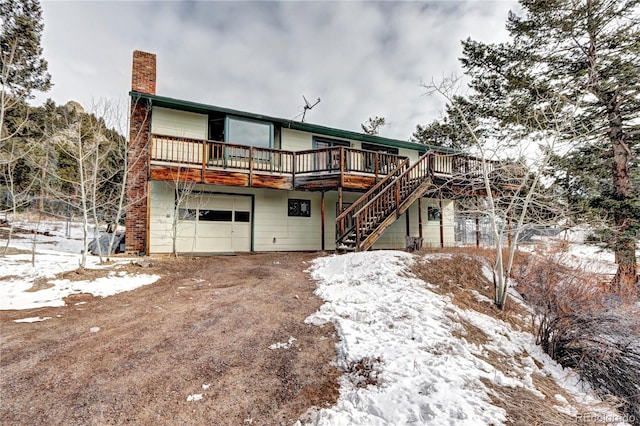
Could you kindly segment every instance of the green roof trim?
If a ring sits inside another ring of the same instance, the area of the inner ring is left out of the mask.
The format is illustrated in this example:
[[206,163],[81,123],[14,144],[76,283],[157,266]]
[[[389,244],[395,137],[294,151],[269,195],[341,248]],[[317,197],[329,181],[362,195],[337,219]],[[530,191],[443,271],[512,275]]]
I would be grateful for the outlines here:
[[458,153],[459,151],[449,148],[429,145],[371,135],[313,124],[248,112],[183,100],[131,91],[129,94],[134,100],[146,100],[150,102],[152,106],[156,106],[204,114],[211,112],[217,112],[250,119],[271,122],[285,128],[307,132],[320,135],[359,141],[393,147],[402,148],[423,152],[430,150],[434,150],[449,153]]

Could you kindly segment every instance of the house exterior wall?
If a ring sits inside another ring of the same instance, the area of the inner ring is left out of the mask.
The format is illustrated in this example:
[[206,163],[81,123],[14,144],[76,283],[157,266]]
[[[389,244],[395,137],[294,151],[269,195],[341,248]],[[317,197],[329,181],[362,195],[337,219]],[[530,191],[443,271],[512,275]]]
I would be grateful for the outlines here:
[[155,134],[204,140],[208,139],[208,119],[207,115],[159,107],[152,107],[151,133]]
[[[193,199],[200,192],[211,196],[228,194],[252,196],[254,209],[251,214],[251,223],[253,231],[253,250],[258,251],[288,251],[321,250],[321,194],[308,192],[245,188],[241,187],[229,187],[217,185],[197,185],[192,188]],[[154,181],[151,186],[150,208],[151,212],[150,235],[150,253],[170,253],[172,249],[172,228],[175,198],[174,183]],[[303,199],[311,201],[311,217],[288,217],[288,199]],[[194,231],[188,223],[184,227],[182,223],[178,226],[178,238],[192,238]],[[195,202],[187,201],[185,207],[193,206]],[[185,244],[179,244],[180,248]]]
[[[196,185],[191,188],[191,197],[185,202],[184,207],[194,208],[198,206],[198,197],[229,195],[253,196],[253,210],[251,214],[251,224],[253,236],[253,250],[258,252],[273,251],[313,251],[322,249],[321,214],[322,193],[220,186],[216,185]],[[175,198],[174,184],[170,182],[152,181],[150,192],[150,253],[171,253],[173,248],[173,237],[172,228]],[[406,225],[406,212],[381,237],[374,245],[373,249],[396,249],[405,247]],[[335,221],[339,194],[335,191],[325,193],[325,250],[335,250]],[[438,200],[423,199],[423,229],[425,246],[436,247],[440,245],[439,222],[427,222],[427,205],[437,206]],[[177,247],[180,252],[198,252],[193,242],[196,231],[193,222],[181,222],[177,229]],[[303,199],[311,201],[311,217],[296,217],[288,216],[288,199]],[[453,202],[447,200],[442,204],[446,226],[444,227],[445,245],[452,245],[454,240],[453,217]],[[418,207],[416,202],[409,210],[410,234],[416,238],[419,234]],[[361,194],[344,192],[342,200],[346,204],[356,201]]]
[[[423,199],[422,205],[423,229],[423,236],[424,240],[423,245],[426,247],[440,247],[440,220],[429,220],[429,207],[439,208],[440,201],[436,199]],[[444,246],[453,246],[455,242],[454,215],[454,200],[442,200],[442,208],[441,212],[442,218],[443,234]],[[414,205],[413,207],[418,207]]]
[[[314,148],[313,141],[314,134],[297,130],[283,128],[281,135],[281,147],[280,149],[288,151],[300,151],[312,149]],[[417,151],[404,148],[399,148],[399,155],[409,158],[411,163],[413,163],[419,159],[420,153]],[[362,145],[361,141],[338,138],[332,138],[338,140],[342,140],[350,142],[351,148],[358,149],[362,149]],[[329,137],[319,135],[317,136],[332,139]]]

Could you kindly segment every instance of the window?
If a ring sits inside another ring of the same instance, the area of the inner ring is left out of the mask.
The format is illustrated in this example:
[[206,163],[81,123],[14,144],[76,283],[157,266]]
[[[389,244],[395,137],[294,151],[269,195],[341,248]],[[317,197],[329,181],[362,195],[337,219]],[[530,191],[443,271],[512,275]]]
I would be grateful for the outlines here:
[[[317,170],[324,170],[333,171],[340,170],[340,153],[337,149],[330,152],[321,152],[316,154],[315,159],[315,166]],[[350,142],[346,141],[325,138],[317,137],[313,137],[313,144],[315,149],[320,149],[338,147],[350,147]]]
[[232,211],[222,210],[210,210],[200,209],[199,212],[199,221],[203,221],[226,222],[232,222]]
[[398,148],[389,147],[380,145],[366,143],[362,143],[362,149],[365,150],[377,152],[382,152],[390,154],[398,155],[400,153],[399,152]]
[[250,222],[250,212],[246,211],[235,211],[235,217],[234,221],[237,222],[246,222],[246,223]]
[[237,118],[226,116],[226,123],[225,142],[242,145],[247,145],[256,147],[269,148],[273,147],[273,124],[268,123]]
[[196,218],[196,209],[191,209],[179,208],[178,213],[178,219],[181,220],[195,220]]
[[350,142],[348,141],[339,140],[319,137],[313,137],[313,142],[316,149],[320,149],[325,148],[342,146],[346,147],[350,147]]
[[306,217],[310,217],[311,213],[311,201],[302,199],[288,199],[288,216]]
[[[398,155],[399,151],[397,148],[383,146],[374,144],[362,143],[362,149],[364,150],[387,154]],[[384,173],[388,173],[396,167],[395,159],[384,156],[379,156],[378,161],[378,172]],[[370,153],[365,153],[365,170],[369,172],[375,172],[376,162],[376,154]]]
[[428,222],[429,221],[439,221],[441,217],[441,212],[439,207],[432,206],[428,206],[427,211]]
[[336,203],[336,217],[338,216],[353,204],[354,203],[347,203],[343,202],[343,206],[342,211],[340,211],[339,204],[340,203]]

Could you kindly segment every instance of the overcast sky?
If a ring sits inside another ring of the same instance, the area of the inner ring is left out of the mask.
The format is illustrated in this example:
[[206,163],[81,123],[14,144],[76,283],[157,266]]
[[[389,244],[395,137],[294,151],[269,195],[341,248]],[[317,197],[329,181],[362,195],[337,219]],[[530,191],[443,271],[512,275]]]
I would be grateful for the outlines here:
[[321,102],[307,114],[307,122],[360,132],[360,124],[372,116],[385,116],[389,124],[380,131],[382,136],[407,140],[417,124],[425,124],[441,116],[444,102],[435,96],[422,96],[425,91],[418,84],[462,72],[458,60],[461,55],[460,41],[468,37],[487,42],[506,41],[505,23],[508,11],[517,9],[515,1],[488,1],[366,2],[186,2],[44,1],[42,5],[45,28],[42,43],[55,86],[49,93],[36,97],[35,104],[49,97],[61,105],[72,99],[87,107],[101,98],[126,101],[131,82],[131,61],[133,49],[157,54],[157,95],[165,96],[284,118],[293,118],[301,114],[304,94],[312,103],[320,96]]

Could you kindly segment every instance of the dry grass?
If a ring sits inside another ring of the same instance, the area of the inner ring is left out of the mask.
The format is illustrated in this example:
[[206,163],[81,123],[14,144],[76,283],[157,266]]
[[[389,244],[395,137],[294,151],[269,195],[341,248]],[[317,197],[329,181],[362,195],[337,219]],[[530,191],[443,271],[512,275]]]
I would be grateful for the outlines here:
[[[304,253],[270,253],[235,257],[162,259],[154,260],[151,268],[128,266],[138,272],[159,273],[163,277],[154,284],[106,298],[94,298],[87,294],[68,296],[65,307],[32,309],[27,311],[0,311],[0,390],[0,416],[2,425],[200,424],[205,425],[241,425],[251,419],[254,425],[291,425],[311,406],[323,407],[334,404],[338,397],[340,371],[335,366],[335,331],[330,323],[321,327],[305,324],[304,320],[323,304],[313,293],[315,286],[304,271],[315,255]],[[12,321],[26,316],[49,316],[53,319],[43,322],[20,324]],[[291,335],[297,339],[290,349],[271,350],[269,345],[287,340]],[[190,394],[203,394],[203,399],[196,402],[186,401]],[[77,275],[83,279],[94,272],[85,271]]]
[[[437,256],[424,259],[414,266],[413,273],[424,281],[436,286],[433,291],[439,294],[449,296],[454,304],[463,309],[471,309],[507,322],[516,329],[520,330],[530,328],[529,322],[526,320],[531,314],[518,303],[512,300],[507,302],[503,310],[498,309],[493,303],[485,302],[479,302],[477,294],[493,301],[493,284],[482,273],[482,265],[490,266],[494,259],[494,255],[491,250],[473,247],[475,248],[451,248],[439,250]],[[516,260],[517,264],[522,263],[524,256],[518,255]],[[424,252],[427,256],[430,252]]]
[[[413,272],[419,278],[435,286],[432,291],[450,297],[453,304],[462,309],[473,310],[507,322],[515,330],[532,331],[531,313],[514,300],[508,300],[504,310],[499,310],[494,304],[477,295],[493,300],[493,284],[482,274],[482,265],[490,266],[494,260],[494,255],[490,250],[479,248],[452,248],[444,251],[440,250],[437,255],[428,256],[414,265]],[[563,406],[556,398],[556,394],[562,396],[581,414],[590,413],[590,409],[583,407],[550,377],[535,371],[532,375],[532,380],[536,388],[544,397],[525,387],[515,387],[499,386],[488,380],[482,381],[489,390],[492,403],[504,409],[507,414],[507,424],[518,425],[547,425],[554,426],[578,424],[582,425],[591,424],[557,410],[554,406]],[[455,318],[460,327],[453,334],[483,348],[483,355],[475,355],[488,363],[508,377],[515,377],[517,371],[522,371],[527,367],[523,363],[525,358],[529,360],[529,356],[525,351],[516,358],[504,356],[485,347],[490,337],[481,329],[465,320]],[[527,255],[519,253],[514,261],[516,269],[524,270],[531,260]],[[602,405],[609,409],[616,409],[614,402]]]

